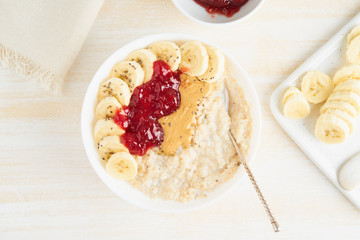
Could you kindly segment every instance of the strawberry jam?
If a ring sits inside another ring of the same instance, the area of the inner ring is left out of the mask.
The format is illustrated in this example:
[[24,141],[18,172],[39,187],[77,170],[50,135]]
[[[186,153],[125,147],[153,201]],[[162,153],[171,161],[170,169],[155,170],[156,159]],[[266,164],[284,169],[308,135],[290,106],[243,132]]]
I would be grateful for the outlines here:
[[246,4],[249,0],[194,0],[196,3],[205,8],[208,13],[212,15],[217,14],[224,15],[227,17],[231,17],[240,10],[242,6]]
[[151,79],[146,83],[135,88],[135,89],[131,97],[129,105],[117,110],[117,111],[113,118],[115,123],[125,130],[125,133],[120,137],[121,141],[128,149],[131,154],[141,156],[145,154],[148,149],[161,145],[164,139],[164,132],[162,127],[158,121],[161,117],[169,115],[179,108],[180,104],[180,94],[179,90],[180,82],[180,72],[173,72],[168,64],[163,61],[155,61],[153,65],[153,74]]

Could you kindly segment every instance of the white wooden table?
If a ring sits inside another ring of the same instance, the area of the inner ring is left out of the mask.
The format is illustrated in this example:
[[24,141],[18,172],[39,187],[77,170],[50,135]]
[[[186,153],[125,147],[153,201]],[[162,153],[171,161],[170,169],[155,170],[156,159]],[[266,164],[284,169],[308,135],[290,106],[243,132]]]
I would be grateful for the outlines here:
[[[303,239],[360,239],[360,213],[321,173],[282,130],[271,115],[269,107],[269,96],[279,83],[335,33],[360,10],[360,0],[267,0],[258,13],[243,23],[225,27],[210,27],[197,24],[182,16],[169,0],[107,0],[104,5],[79,55],[67,76],[62,96],[54,96],[43,91],[34,83],[27,82],[4,68],[0,68],[0,240],[27,239],[163,239]],[[164,32],[177,32],[191,34],[205,38],[230,51],[248,71],[256,86],[262,105],[264,127],[260,149],[253,165],[254,172],[282,228],[280,233],[274,233],[250,184],[246,178],[235,190],[215,204],[194,212],[179,214],[168,214],[152,212],[135,207],[115,196],[94,173],[85,155],[80,136],[80,113],[82,100],[89,82],[100,64],[114,51],[126,43],[144,35]]]

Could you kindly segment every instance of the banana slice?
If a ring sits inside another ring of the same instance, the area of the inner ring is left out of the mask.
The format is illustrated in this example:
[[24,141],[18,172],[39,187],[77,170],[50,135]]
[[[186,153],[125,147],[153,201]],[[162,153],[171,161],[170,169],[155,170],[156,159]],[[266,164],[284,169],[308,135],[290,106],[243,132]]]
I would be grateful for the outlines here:
[[120,140],[120,136],[116,135],[112,135],[110,136],[104,137],[98,144],[98,149],[103,160],[108,160],[108,159],[113,153],[120,152],[128,152],[128,149],[122,144]]
[[303,78],[301,84],[301,91],[309,102],[316,104],[324,101],[329,97],[333,90],[334,86],[333,82],[328,75],[325,74],[321,72],[315,71],[311,71],[306,74]]
[[120,140],[120,136],[116,135],[112,135],[110,136],[104,137],[99,143],[99,144],[98,148],[100,152],[120,152],[118,151],[124,152],[128,152],[128,149],[122,144]]
[[98,104],[95,111],[96,113],[96,117],[99,119],[103,119],[108,118],[114,116],[117,108],[121,108],[121,105],[115,97],[106,97],[102,99]]
[[137,164],[134,158],[131,154],[124,152],[120,152],[113,154],[108,161],[106,165],[106,169],[109,174],[113,177],[118,179],[125,180],[127,181],[135,178],[137,174]]
[[177,70],[181,61],[181,54],[180,49],[175,43],[168,41],[158,41],[160,42],[155,42],[149,45],[149,50],[154,53],[157,59],[157,60],[161,60],[166,62],[170,66],[172,71],[173,71]]
[[154,53],[149,50],[145,49],[141,49],[133,52],[128,56],[126,60],[130,61],[134,61],[141,65],[145,75],[144,80],[144,82],[146,82],[150,80],[153,74],[153,64],[156,60],[156,57]]
[[116,77],[121,79],[125,81],[128,85],[130,89],[131,94],[135,88],[140,85],[144,82],[144,71],[138,63],[134,61],[121,61],[115,64],[110,72],[110,77]]
[[182,71],[191,76],[198,76],[203,74],[207,71],[208,67],[209,58],[208,53],[206,48],[201,42],[197,41],[189,41],[180,46],[181,54],[181,60],[180,67],[181,71]]
[[98,142],[102,140],[105,137],[112,135],[118,135],[118,136],[122,135],[125,131],[121,128],[110,118],[105,118],[107,119],[101,119],[96,122],[95,127],[94,133],[96,142]]
[[357,116],[357,112],[354,106],[353,107],[350,103],[343,101],[326,101],[326,103],[321,107],[320,112],[321,113],[325,113],[327,110],[332,109],[336,109],[341,110],[347,113],[352,117],[354,118]]
[[350,62],[352,64],[360,64],[360,36],[357,36],[354,38],[347,44],[346,55],[348,62]]
[[351,32],[347,35],[347,43],[350,43],[353,39],[359,35],[360,35],[360,26],[356,26],[358,27],[353,28]]
[[348,135],[349,135],[350,131],[348,124],[343,120],[335,115],[325,113],[325,114],[320,115],[320,116],[317,120],[315,128],[315,136],[321,141],[328,144],[334,144],[344,142]]
[[344,82],[341,82],[334,90],[334,92],[339,91],[351,91],[355,93],[360,96],[360,81],[358,80],[348,80]]
[[208,67],[206,71],[203,75],[198,76],[199,80],[207,82],[213,82],[218,80],[223,74],[225,70],[225,58],[222,52],[218,49],[214,47],[206,47],[209,58]]
[[131,96],[130,90],[126,82],[119,78],[114,77],[102,83],[99,89],[98,94],[98,100],[100,100],[108,96],[112,96],[116,98],[122,106],[123,105],[128,105],[130,100]]
[[301,94],[300,90],[296,87],[292,87],[294,86],[287,88],[283,96],[282,103],[284,106],[286,102],[289,97],[294,94]]
[[333,79],[335,86],[336,86],[340,83],[349,80],[360,80],[360,66],[358,65],[351,65],[342,68],[338,71],[336,73]]
[[283,111],[284,115],[288,118],[295,119],[299,119],[307,117],[310,113],[310,107],[307,101],[303,95],[301,94],[294,94],[290,96],[289,96],[285,103]]
[[357,114],[359,114],[360,110],[360,96],[351,91],[337,91],[330,95],[331,96],[327,99],[330,101],[336,100],[343,101],[350,103],[356,110]]
[[342,110],[336,109],[329,109],[324,113],[327,114],[331,114],[336,116],[340,118],[345,121],[348,125],[350,130],[350,133],[352,133],[354,129],[355,122],[355,118],[350,115],[346,112]]

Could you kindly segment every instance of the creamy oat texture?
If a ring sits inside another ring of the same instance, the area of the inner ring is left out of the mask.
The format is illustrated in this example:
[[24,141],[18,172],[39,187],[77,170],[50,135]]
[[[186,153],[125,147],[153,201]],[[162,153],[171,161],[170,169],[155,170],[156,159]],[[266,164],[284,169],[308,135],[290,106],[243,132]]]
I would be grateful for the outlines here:
[[138,173],[135,179],[130,181],[133,186],[153,198],[159,198],[179,201],[183,202],[206,197],[209,192],[232,177],[237,171],[240,165],[239,159],[236,155],[228,135],[228,132],[230,128],[243,152],[247,153],[251,130],[251,119],[247,102],[244,98],[242,90],[238,83],[227,74],[224,74],[223,80],[227,86],[229,93],[229,110],[226,109],[223,91],[223,87],[218,89],[204,102],[204,107],[198,114],[198,126],[196,127],[195,134],[190,145],[186,149],[179,148],[174,156],[167,156],[158,154],[160,149],[156,148],[148,151],[143,157],[135,156],[138,166]]

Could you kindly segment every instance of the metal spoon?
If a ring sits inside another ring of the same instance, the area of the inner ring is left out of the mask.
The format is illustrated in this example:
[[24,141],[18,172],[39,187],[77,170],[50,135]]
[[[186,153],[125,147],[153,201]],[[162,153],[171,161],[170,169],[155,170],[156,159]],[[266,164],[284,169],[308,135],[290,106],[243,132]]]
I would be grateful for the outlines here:
[[[280,227],[278,223],[272,213],[269,207],[267,202],[264,197],[252,173],[247,163],[245,158],[238,145],[235,138],[229,129],[229,136],[232,143],[240,159],[241,164],[243,165],[250,180],[266,212],[269,218],[273,228],[274,232],[278,232],[280,231]],[[225,102],[227,110],[228,110],[229,98],[227,87],[225,86],[224,90],[225,98]]]

